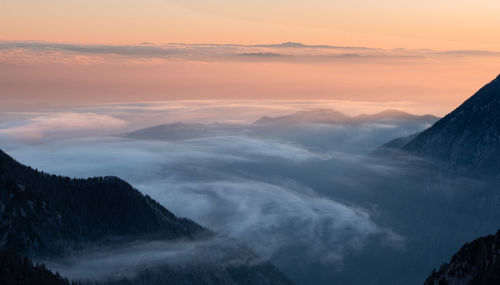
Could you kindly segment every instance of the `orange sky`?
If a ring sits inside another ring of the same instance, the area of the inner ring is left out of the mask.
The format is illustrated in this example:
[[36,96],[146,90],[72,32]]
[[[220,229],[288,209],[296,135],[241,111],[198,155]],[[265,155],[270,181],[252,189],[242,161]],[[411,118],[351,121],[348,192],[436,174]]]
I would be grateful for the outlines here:
[[0,2],[0,40],[34,40],[101,43],[176,42],[199,43],[262,43],[292,41],[320,44],[349,45],[390,48],[479,49],[500,50],[500,16],[500,2],[495,0],[377,0],[326,1],[322,0],[276,0],[270,1],[258,0],[250,1],[234,0],[230,1],[216,0],[69,0],[17,0]]
[[[465,99],[500,72],[500,36],[500,1],[480,0],[441,1],[373,0],[331,1],[317,0],[233,1],[211,0],[133,0],[83,1],[45,0],[0,1],[0,58],[0,96],[4,101],[2,109],[17,109],[85,104],[89,103],[183,99],[337,99],[357,101],[393,101],[410,102],[418,112],[442,114]],[[313,45],[358,46],[374,48],[367,51],[356,49],[339,50],[306,46],[298,48],[241,46],[237,47],[222,45],[202,48],[192,45],[168,47],[164,50],[156,50],[164,43],[272,44],[288,41],[300,42]],[[43,42],[48,45],[42,47],[24,46],[19,41]],[[52,46],[52,43],[69,43],[70,47]],[[125,49],[115,50],[119,45],[128,45]],[[421,51],[423,47],[441,52]],[[153,43],[144,50],[143,42]]]

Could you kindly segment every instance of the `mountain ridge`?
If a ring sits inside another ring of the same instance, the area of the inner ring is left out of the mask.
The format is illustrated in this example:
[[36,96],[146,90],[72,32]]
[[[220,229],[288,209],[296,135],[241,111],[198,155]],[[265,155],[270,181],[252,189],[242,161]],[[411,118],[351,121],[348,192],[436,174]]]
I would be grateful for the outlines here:
[[461,172],[469,171],[480,172],[492,172],[497,173],[500,169],[500,128],[500,124],[494,123],[500,121],[500,74],[493,80],[484,86],[454,110],[427,129],[420,133],[400,149],[427,158],[448,163],[452,169]]
[[44,173],[22,165],[0,150],[0,185],[4,190],[0,196],[2,222],[0,226],[0,243],[29,256],[60,254],[79,248],[85,244],[114,237],[135,238],[145,235],[153,237],[169,239],[188,236],[192,237],[209,231],[189,220],[177,217],[148,196],[142,194],[124,181],[116,177],[100,177],[84,179],[72,179]]
[[500,230],[494,235],[489,235],[484,237],[478,238],[471,242],[465,244],[454,254],[449,263],[444,263],[438,271],[433,271],[424,283],[424,285],[460,285],[464,284],[471,285],[477,285],[500,284]]
[[434,122],[440,118],[432,115],[416,115],[403,111],[392,109],[388,109],[372,114],[362,114],[354,116],[350,116],[333,109],[319,108],[321,109],[316,109],[301,111],[286,115],[273,117],[265,116],[255,121],[252,125],[277,124],[306,123],[340,124],[348,124],[365,123],[385,121],[387,122],[406,121],[406,120],[411,121]]
[[[98,177],[83,179],[77,179],[47,174],[21,164],[0,150],[0,247],[17,252],[23,256],[46,261],[75,256],[89,249],[98,248],[103,252],[117,245],[137,241],[198,241],[213,237],[215,233],[186,218],[179,218],[148,196],[141,193],[126,182],[116,177]],[[251,250],[236,242],[229,246],[227,241],[203,254],[216,255],[209,261],[202,259],[193,263],[180,266],[168,263],[148,263],[143,265],[132,263],[133,267],[126,270],[137,270],[137,276],[113,281],[107,280],[95,280],[104,285],[116,284],[222,284],[226,285],[241,284],[294,284],[268,261],[262,260]],[[221,257],[239,260],[242,254],[253,258],[241,260],[238,265],[226,264]],[[8,277],[23,279],[22,274]],[[224,251],[222,255],[217,252],[219,248]],[[168,280],[178,280],[173,283]],[[49,276],[50,272],[43,272]]]
[[43,265],[33,264],[32,261],[26,258],[22,258],[20,255],[13,251],[5,249],[0,249],[0,284],[7,285],[34,285],[32,284],[41,285],[82,285],[77,282],[70,282],[66,279],[63,279],[59,274],[55,274],[50,271]]

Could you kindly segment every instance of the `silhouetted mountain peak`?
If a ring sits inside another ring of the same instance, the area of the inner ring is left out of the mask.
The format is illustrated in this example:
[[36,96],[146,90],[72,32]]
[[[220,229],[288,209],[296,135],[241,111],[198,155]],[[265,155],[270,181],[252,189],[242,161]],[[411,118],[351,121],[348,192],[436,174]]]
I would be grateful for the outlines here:
[[479,238],[471,242],[464,245],[452,258],[450,262],[443,264],[439,270],[432,272],[423,285],[436,285],[445,284],[450,285],[467,284],[471,285],[494,284],[499,284],[500,280],[500,230],[495,235],[491,235]]
[[498,77],[483,87],[456,109],[416,137],[403,147],[404,150],[429,158],[445,162],[457,171],[471,170],[493,172],[500,170],[500,126],[499,122],[500,118],[500,75]]
[[44,173],[21,164],[0,150],[0,246],[6,246],[29,256],[48,255],[62,255],[72,250],[81,248],[85,244],[104,242],[109,238],[121,237],[125,239],[148,238],[156,238],[173,239],[183,237],[191,237],[208,231],[190,220],[177,217],[148,196],[144,195],[120,178],[114,177],[97,177],[85,179],[74,179]]

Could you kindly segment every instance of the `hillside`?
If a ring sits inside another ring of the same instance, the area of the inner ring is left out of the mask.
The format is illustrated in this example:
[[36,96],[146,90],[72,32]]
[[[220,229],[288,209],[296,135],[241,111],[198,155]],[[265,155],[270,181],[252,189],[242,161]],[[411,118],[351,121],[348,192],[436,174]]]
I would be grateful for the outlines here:
[[91,243],[106,243],[118,237],[127,240],[141,238],[151,238],[173,239],[181,237],[193,237],[199,234],[208,233],[205,229],[190,220],[178,218],[151,198],[142,194],[124,181],[115,177],[100,177],[85,179],[73,179],[43,173],[20,164],[4,153],[0,151],[0,218],[0,246],[6,246],[29,256],[39,256],[62,255]]
[[70,282],[60,276],[49,271],[42,265],[33,265],[30,259],[24,258],[11,250],[0,249],[0,284],[5,285],[71,285],[77,285],[80,283],[74,282]]
[[[177,217],[151,198],[142,194],[124,181],[115,177],[100,177],[84,179],[75,179],[47,174],[20,164],[6,154],[0,151],[0,246],[36,260],[48,260],[80,255],[92,249],[99,248],[113,254],[113,248],[130,243],[149,241],[173,241],[181,240],[185,243],[192,241],[202,241],[216,234],[190,220]],[[123,270],[137,271],[137,274],[127,278],[94,280],[95,275],[85,276],[86,283],[97,281],[101,284],[173,284],[172,279],[177,284],[245,284],[291,284],[291,282],[271,264],[264,261],[250,250],[243,246],[228,247],[228,243],[223,243],[216,248],[206,250],[205,255],[181,266],[175,265],[175,259],[142,264],[132,260],[132,267]],[[196,256],[196,247],[188,254]],[[247,258],[239,260],[244,252]],[[101,258],[110,258],[102,254]],[[231,264],[224,260],[231,259]]]
[[491,235],[479,238],[471,242],[466,244],[452,257],[450,262],[443,264],[439,270],[432,273],[425,282],[424,285],[479,285],[500,284],[500,230],[495,235]]
[[500,120],[500,74],[498,77],[483,87],[456,109],[445,117],[436,122],[433,126],[422,132],[401,148],[406,151],[427,158],[446,163],[452,169],[459,172],[467,171],[477,173],[494,174],[500,172],[500,124],[497,124]]

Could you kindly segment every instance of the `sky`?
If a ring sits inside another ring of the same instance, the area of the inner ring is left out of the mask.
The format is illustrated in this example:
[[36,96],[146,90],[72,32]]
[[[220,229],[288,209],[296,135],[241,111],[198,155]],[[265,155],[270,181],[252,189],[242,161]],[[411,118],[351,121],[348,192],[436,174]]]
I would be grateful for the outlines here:
[[266,100],[315,99],[349,100],[355,102],[409,102],[417,113],[444,115],[497,75],[500,57],[500,31],[500,2],[491,0],[432,1],[356,0],[351,1],[297,0],[290,1],[154,0],[64,1],[0,0],[0,96],[3,101],[0,111],[22,111],[94,104],[174,100]]
[[[343,170],[357,163],[384,177],[381,189],[399,190],[385,193],[416,193],[404,174],[405,184],[392,179],[401,170],[378,163],[368,163],[364,156],[390,140],[423,130],[430,125],[370,122],[350,127],[332,124],[302,124],[288,128],[281,125],[259,132],[259,125],[251,125],[262,116],[275,116],[321,108],[335,109],[350,115],[378,112],[390,108],[417,114],[445,115],[498,75],[500,63],[500,0],[251,0],[0,0],[0,147],[20,161],[43,171],[76,177],[115,175],[123,178],[180,216],[186,216],[232,238],[243,240],[264,257],[277,257],[276,263],[297,276],[310,269],[302,261],[326,263],[325,272],[333,274],[331,264],[341,267],[344,258],[374,244],[381,244],[390,261],[412,236],[392,224],[392,213],[382,216],[377,204],[364,202],[353,189],[365,190],[362,180],[345,178]],[[143,127],[176,122],[224,123],[203,126],[176,124],[182,140],[166,140],[161,137],[137,139],[123,135]],[[282,253],[298,245],[300,263]],[[423,215],[448,217],[439,205],[434,213],[423,209]],[[426,233],[426,224],[420,222],[408,232]],[[217,136],[204,136],[203,128],[215,128]],[[442,219],[431,226],[440,229]],[[456,231],[465,236],[473,231]],[[425,194],[439,192],[425,188]],[[137,253],[125,251],[120,256]]]
[[167,42],[206,43],[259,43],[293,41],[321,44],[348,45],[390,48],[398,47],[452,49],[460,48],[500,50],[500,38],[493,36],[500,34],[500,24],[497,15],[500,4],[493,0],[443,0],[435,1],[385,0],[379,1],[369,0],[335,1],[315,0],[234,1],[212,0],[110,0],[106,1],[90,0],[75,0],[71,1],[57,0],[39,1],[31,0],[1,1],[1,33],[3,40],[32,40],[103,43]]

